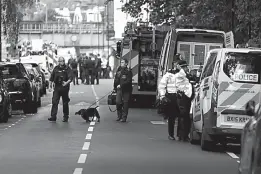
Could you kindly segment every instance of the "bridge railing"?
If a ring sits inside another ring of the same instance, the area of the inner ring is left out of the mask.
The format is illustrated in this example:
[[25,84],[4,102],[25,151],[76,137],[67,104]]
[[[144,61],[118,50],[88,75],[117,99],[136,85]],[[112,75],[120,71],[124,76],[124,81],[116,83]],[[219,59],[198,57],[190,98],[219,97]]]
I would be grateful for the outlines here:
[[[77,24],[57,23],[45,23],[27,22],[22,22],[20,26],[20,33],[81,33],[88,34],[92,33],[94,34],[103,33],[107,33],[107,26],[106,26],[102,23],[89,23]],[[113,30],[113,26],[111,25],[108,27],[110,32],[110,30]]]

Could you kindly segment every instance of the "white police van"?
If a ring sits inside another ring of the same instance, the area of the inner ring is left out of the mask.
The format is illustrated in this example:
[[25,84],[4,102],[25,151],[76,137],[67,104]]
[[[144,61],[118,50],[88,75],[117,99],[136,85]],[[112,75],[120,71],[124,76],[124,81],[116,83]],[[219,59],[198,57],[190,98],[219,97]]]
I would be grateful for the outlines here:
[[201,76],[200,78],[199,87],[193,102],[192,109],[191,129],[190,136],[190,142],[193,144],[200,143],[202,150],[209,150],[218,143],[240,143],[240,139],[243,127],[250,118],[249,116],[245,114],[245,107],[248,101],[253,100],[259,105],[261,100],[261,49],[250,49],[246,48],[242,49],[228,48],[222,48],[220,49],[215,49],[208,52]]

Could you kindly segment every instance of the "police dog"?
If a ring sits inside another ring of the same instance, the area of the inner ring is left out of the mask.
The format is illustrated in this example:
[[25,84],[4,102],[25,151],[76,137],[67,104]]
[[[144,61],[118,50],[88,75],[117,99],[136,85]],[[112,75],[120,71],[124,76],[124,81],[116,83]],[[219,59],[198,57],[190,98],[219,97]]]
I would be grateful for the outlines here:
[[92,122],[93,121],[95,116],[97,118],[97,122],[100,122],[100,117],[99,113],[97,109],[98,106],[94,107],[96,108],[81,109],[77,112],[76,111],[75,115],[81,115],[82,118],[87,122],[91,122],[90,118],[92,118]]

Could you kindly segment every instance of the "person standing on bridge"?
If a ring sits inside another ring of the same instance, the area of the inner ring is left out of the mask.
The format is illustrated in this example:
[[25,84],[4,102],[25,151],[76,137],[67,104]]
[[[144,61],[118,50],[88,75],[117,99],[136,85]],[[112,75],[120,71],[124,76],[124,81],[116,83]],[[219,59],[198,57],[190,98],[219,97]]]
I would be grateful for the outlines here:
[[121,65],[117,70],[114,81],[114,91],[118,92],[117,93],[116,100],[117,113],[118,117],[116,121],[126,122],[128,113],[129,106],[129,102],[131,97],[132,89],[132,71],[127,67],[128,65],[128,60],[124,59],[121,60]]
[[63,57],[59,57],[58,62],[59,63],[54,69],[51,75],[50,80],[50,90],[52,90],[53,84],[54,82],[54,88],[52,100],[51,117],[47,119],[50,121],[54,121],[55,122],[57,118],[58,106],[60,99],[60,97],[62,97],[63,103],[63,114],[64,114],[63,118],[63,122],[68,122],[69,116],[69,100],[70,102],[69,95],[70,84],[72,81],[72,72],[70,68],[70,67],[65,64],[65,60]]

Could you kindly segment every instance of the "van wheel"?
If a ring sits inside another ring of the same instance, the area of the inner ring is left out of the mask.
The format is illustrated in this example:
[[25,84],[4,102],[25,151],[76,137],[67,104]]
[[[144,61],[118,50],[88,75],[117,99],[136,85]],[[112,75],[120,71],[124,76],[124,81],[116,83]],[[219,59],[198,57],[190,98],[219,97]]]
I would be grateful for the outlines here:
[[190,143],[194,145],[200,144],[200,137],[198,133],[196,132],[194,127],[193,120],[191,120],[191,124],[190,135]]
[[200,142],[201,146],[201,149],[204,151],[212,151],[210,150],[214,149],[215,142],[212,140],[211,139],[207,133],[206,132],[204,128],[204,126],[203,124],[201,138],[201,144]]

